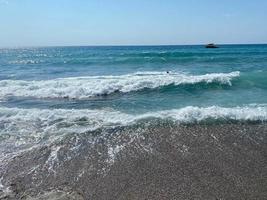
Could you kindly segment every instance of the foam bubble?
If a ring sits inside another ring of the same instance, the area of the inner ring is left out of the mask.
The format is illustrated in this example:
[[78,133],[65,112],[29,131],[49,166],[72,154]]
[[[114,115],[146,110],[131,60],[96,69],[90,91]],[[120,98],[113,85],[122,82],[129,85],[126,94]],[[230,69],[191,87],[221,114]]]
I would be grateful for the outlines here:
[[63,78],[51,80],[34,81],[12,80],[4,80],[0,81],[0,98],[4,98],[8,96],[26,97],[43,98],[67,98],[82,99],[102,95],[107,95],[116,92],[126,93],[141,90],[147,88],[152,89],[173,84],[174,85],[190,84],[205,83],[209,84],[210,83],[226,84],[231,85],[231,80],[239,76],[241,72],[221,73],[215,73],[203,75],[187,75],[179,73],[153,72],[136,72],[138,73],[118,76],[95,76],[83,77]]

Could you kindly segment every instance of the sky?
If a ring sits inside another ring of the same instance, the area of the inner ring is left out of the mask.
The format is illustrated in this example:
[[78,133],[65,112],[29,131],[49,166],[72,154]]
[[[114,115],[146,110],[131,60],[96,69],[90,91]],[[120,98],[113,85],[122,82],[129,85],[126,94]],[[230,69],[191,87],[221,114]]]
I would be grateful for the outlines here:
[[230,44],[267,43],[267,0],[152,0],[0,0],[0,47],[39,46],[101,45],[174,45],[215,43],[220,44]]

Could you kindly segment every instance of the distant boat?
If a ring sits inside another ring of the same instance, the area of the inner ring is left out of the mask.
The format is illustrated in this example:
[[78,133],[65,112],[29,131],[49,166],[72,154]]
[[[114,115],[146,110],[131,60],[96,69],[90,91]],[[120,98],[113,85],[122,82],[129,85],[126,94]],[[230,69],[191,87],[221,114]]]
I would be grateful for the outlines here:
[[219,47],[212,43],[211,44],[207,44],[206,47],[207,48],[219,48]]

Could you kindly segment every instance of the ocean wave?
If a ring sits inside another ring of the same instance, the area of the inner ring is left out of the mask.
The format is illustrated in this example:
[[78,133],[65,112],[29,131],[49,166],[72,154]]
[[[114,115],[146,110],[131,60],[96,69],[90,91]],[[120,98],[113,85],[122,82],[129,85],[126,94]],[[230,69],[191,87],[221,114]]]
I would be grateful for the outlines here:
[[33,60],[29,59],[27,60],[17,60],[8,62],[8,64],[20,64],[25,65],[34,64],[38,64],[44,61],[40,60]]
[[111,127],[132,125],[144,121],[142,120],[157,119],[164,119],[173,121],[179,123],[192,123],[204,121],[209,119],[216,120],[228,120],[261,121],[267,121],[267,105],[255,105],[257,104],[240,107],[236,107],[228,108],[216,106],[206,107],[196,107],[190,106],[179,109],[167,110],[136,115],[123,113],[115,110],[89,110],[85,109],[79,110],[57,109],[25,109],[0,107],[0,127],[1,125],[0,135],[9,134],[14,134],[18,136],[23,135],[30,135],[34,134],[35,136],[46,137],[45,133],[53,134],[54,133],[78,133],[86,131],[93,130],[104,127]]
[[267,122],[267,105],[248,105],[250,106],[227,108],[215,106],[207,107],[194,107],[190,106],[179,109],[167,110],[136,115],[124,113],[113,110],[90,110],[44,109],[28,109],[0,107],[0,160],[10,158],[11,154],[17,155],[17,153],[25,151],[41,145],[47,145],[63,141],[67,135],[90,133],[89,138],[94,139],[96,135],[103,138],[112,133],[118,133],[122,130],[134,130],[135,134],[141,133],[146,130],[146,127],[152,126],[154,127],[161,126],[167,123],[168,126],[174,123],[181,124],[179,123],[194,124],[204,122],[219,122],[223,121],[232,123],[234,121],[246,123],[247,122]]
[[231,80],[240,76],[240,72],[236,71],[237,72],[225,73],[214,73],[202,75],[189,75],[180,73],[168,72],[170,73],[162,72],[139,72],[131,74],[116,76],[93,76],[83,77],[63,78],[51,80],[35,81],[11,80],[4,80],[0,81],[0,99],[9,96],[43,98],[64,98],[83,99],[98,96],[111,94],[117,92],[126,93],[146,89],[154,89],[160,87],[171,85],[191,85],[201,83],[209,84],[212,83],[231,85]]

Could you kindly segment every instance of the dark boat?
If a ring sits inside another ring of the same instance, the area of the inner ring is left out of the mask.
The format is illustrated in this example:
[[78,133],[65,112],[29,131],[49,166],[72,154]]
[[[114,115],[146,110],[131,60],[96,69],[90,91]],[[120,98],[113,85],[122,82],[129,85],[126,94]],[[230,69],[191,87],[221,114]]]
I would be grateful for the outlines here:
[[219,47],[212,43],[207,45],[206,44],[206,48],[219,48]]

